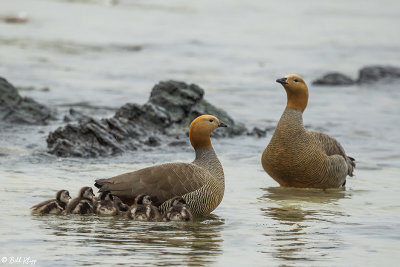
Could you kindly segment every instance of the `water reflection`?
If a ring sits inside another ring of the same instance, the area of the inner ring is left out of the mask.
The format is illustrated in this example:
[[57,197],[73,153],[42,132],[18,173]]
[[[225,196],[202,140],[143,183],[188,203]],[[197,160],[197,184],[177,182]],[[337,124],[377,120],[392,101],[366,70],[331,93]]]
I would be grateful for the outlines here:
[[86,257],[101,252],[102,257],[98,257],[99,262],[90,262],[94,264],[103,264],[107,262],[115,264],[131,263],[135,266],[146,265],[187,265],[204,266],[214,262],[216,257],[222,253],[222,240],[220,232],[224,225],[224,220],[214,215],[199,219],[189,223],[177,222],[136,222],[120,217],[114,217],[80,216],[71,215],[67,216],[32,216],[33,220],[39,221],[41,229],[50,230],[47,237],[43,237],[43,241],[50,238],[60,246],[67,241],[69,247],[80,248],[73,253],[84,256],[76,258],[87,264]]
[[296,188],[274,187],[270,187],[261,189],[265,192],[261,199],[268,199],[276,201],[303,201],[315,203],[331,203],[336,202],[340,199],[346,198],[350,196],[344,188],[323,190],[319,189],[306,189]]
[[[341,218],[349,216],[345,213],[334,208],[339,200],[345,198],[350,197],[344,189],[338,189],[325,191],[313,189],[305,189],[273,187],[262,189],[265,193],[258,200],[263,202],[262,213],[268,220],[272,220],[271,225],[264,234],[268,238],[270,242],[269,246],[265,246],[262,252],[271,254],[273,257],[281,261],[309,261],[324,260],[332,254],[328,253],[327,249],[337,249],[343,246],[343,240],[331,226]],[[263,205],[265,201],[268,205]]]

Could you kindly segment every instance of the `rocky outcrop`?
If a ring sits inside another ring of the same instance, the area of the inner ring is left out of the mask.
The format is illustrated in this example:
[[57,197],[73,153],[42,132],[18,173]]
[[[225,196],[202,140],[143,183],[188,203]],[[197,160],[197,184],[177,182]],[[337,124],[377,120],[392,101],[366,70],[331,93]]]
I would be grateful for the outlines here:
[[21,97],[19,94],[17,89],[5,79],[0,77],[0,121],[4,121],[12,123],[31,124],[46,124],[48,120],[52,118],[52,113],[50,109],[45,106],[38,103],[32,99],[28,97]]
[[79,111],[72,108],[70,108],[68,112],[69,113],[65,115],[63,119],[65,123],[66,122],[73,122],[75,121],[82,122],[85,120],[89,120],[90,118],[90,117],[86,115]]
[[247,135],[250,136],[258,137],[259,138],[266,137],[268,132],[273,131],[275,130],[275,126],[268,126],[263,129],[259,128],[260,127],[255,127],[250,131],[247,132]]
[[379,81],[386,80],[400,79],[400,68],[391,66],[383,66],[376,65],[372,66],[367,66],[360,69],[358,79],[355,81],[349,77],[343,74],[335,72],[330,73],[326,74],[320,78],[317,79],[312,82],[313,85],[326,85],[335,86],[346,85],[374,83]]
[[340,73],[334,72],[332,73],[330,73],[326,74],[320,78],[317,79],[312,82],[313,85],[331,85],[335,86],[346,85],[351,85],[355,83],[356,82],[349,77]]
[[381,80],[385,80],[400,79],[400,68],[391,66],[369,66],[362,68],[359,72],[359,76],[357,82],[358,83],[363,84],[380,81]]
[[58,156],[92,157],[113,155],[128,150],[135,150],[139,148],[158,146],[162,144],[169,144],[173,146],[187,143],[182,141],[187,139],[188,129],[191,121],[198,116],[204,114],[213,114],[230,127],[216,131],[216,136],[233,136],[246,133],[245,125],[236,123],[225,111],[210,104],[204,98],[204,90],[197,85],[174,81],[167,81],[154,85],[148,102],[143,105],[128,103],[121,107],[112,118],[98,120],[91,118],[86,118],[78,124],[68,124],[64,127],[59,128],[49,134],[47,140],[49,152]]

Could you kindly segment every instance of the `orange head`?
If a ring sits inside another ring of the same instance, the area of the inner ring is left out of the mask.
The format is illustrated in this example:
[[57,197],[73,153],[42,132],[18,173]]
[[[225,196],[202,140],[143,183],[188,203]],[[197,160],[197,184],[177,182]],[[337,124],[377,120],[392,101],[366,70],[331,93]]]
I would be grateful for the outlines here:
[[277,79],[276,82],[281,83],[285,89],[287,94],[287,108],[291,108],[303,112],[307,106],[309,94],[307,85],[301,77],[295,74],[290,74],[285,76],[285,78]]
[[200,148],[212,148],[210,137],[211,132],[220,127],[228,127],[224,123],[220,122],[219,119],[211,115],[202,115],[193,120],[190,126],[189,135],[190,141],[192,145],[195,149]]

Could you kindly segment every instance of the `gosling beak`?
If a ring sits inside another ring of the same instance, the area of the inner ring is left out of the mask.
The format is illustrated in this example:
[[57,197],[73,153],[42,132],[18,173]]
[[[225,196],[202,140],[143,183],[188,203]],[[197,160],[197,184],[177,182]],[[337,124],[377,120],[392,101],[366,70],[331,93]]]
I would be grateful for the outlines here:
[[68,199],[71,199],[73,197],[69,196],[68,195]]
[[287,82],[287,78],[279,78],[281,79],[277,79],[276,82],[281,83],[282,85],[285,84],[289,84]]
[[221,122],[220,122],[218,126],[219,127],[229,127],[227,125]]

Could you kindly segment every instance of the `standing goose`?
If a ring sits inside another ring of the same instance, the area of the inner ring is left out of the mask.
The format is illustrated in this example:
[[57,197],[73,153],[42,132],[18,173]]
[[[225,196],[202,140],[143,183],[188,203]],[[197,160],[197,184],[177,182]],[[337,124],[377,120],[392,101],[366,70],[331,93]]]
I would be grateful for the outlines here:
[[286,108],[267,147],[262,155],[262,164],[265,171],[282,186],[291,187],[314,188],[337,188],[345,185],[347,175],[352,176],[355,165],[354,159],[347,156],[340,143],[333,138],[325,134],[304,129],[302,115],[308,103],[308,87],[302,78],[297,75],[291,74],[283,78],[277,80],[277,82],[282,84],[286,91],[287,95],[287,103]]
[[98,187],[100,192],[108,190],[114,195],[120,197],[123,202],[132,205],[136,196],[143,194],[151,196],[153,204],[159,207],[160,212],[164,214],[171,204],[168,200],[176,196],[181,196],[186,202],[188,206],[194,215],[206,215],[210,213],[219,205],[223,198],[225,186],[223,168],[211,144],[210,135],[217,128],[226,126],[215,117],[210,115],[203,115],[198,117],[191,123],[189,133],[190,141],[195,150],[195,160],[191,163],[169,163],[146,168],[133,172],[120,175],[107,179],[102,179],[96,180],[95,186]]

